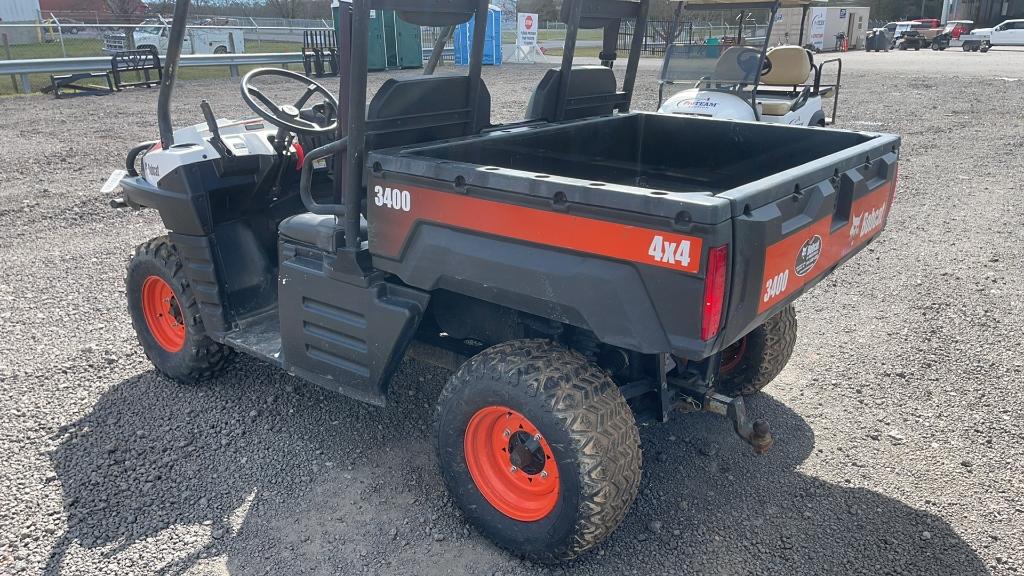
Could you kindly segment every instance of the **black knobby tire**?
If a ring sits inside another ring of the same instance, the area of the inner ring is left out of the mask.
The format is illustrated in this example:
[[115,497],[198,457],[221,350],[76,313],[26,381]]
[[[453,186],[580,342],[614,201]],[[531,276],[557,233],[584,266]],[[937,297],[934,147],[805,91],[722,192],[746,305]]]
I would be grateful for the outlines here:
[[779,312],[722,353],[722,365],[717,386],[720,391],[731,396],[742,395],[752,395],[765,387],[784,369],[790,358],[795,347],[797,332],[797,323],[795,310],[791,304]]
[[[206,335],[197,301],[183,270],[182,263],[174,246],[166,236],[161,236],[137,246],[127,269],[126,290],[129,311],[136,334],[145,354],[161,373],[180,382],[191,383],[212,377],[226,368],[232,357],[231,349],[211,339]],[[157,341],[147,321],[143,301],[143,286],[153,276],[170,286],[184,326],[184,340],[179,350],[171,351]]]
[[[616,385],[606,373],[578,353],[546,340],[514,340],[491,347],[468,360],[451,378],[439,397],[436,418],[437,450],[440,469],[448,491],[471,522],[495,544],[533,561],[550,562],[570,559],[600,543],[617,527],[637,495],[641,476],[641,454],[638,431],[632,412]],[[550,447],[559,478],[557,497],[553,499],[553,508],[538,520],[519,521],[498,510],[481,492],[468,468],[466,451],[467,427],[475,415],[497,406],[513,410],[531,421]]]

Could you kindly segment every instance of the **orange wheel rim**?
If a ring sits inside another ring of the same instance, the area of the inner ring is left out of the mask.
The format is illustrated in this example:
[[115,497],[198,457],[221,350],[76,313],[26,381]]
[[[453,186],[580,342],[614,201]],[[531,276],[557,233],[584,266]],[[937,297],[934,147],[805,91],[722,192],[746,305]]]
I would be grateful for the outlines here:
[[720,366],[719,370],[720,374],[726,374],[731,372],[739,366],[746,352],[747,344],[747,336],[744,336],[738,341],[724,350],[721,355]]
[[546,517],[556,505],[559,493],[559,474],[550,446],[533,423],[520,413],[504,406],[488,406],[476,412],[467,424],[464,445],[467,466],[475,484],[486,500],[499,511],[511,518],[521,521],[535,521]]
[[185,345],[186,331],[181,310],[175,295],[171,287],[164,279],[157,276],[148,276],[142,285],[142,308],[144,317],[149,330],[154,339],[160,347],[169,352],[179,352]]

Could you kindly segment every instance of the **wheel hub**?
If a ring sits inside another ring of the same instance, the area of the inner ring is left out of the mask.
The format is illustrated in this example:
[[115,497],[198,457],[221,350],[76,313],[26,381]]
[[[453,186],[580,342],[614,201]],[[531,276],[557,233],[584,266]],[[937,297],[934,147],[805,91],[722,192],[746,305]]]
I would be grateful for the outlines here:
[[552,511],[557,503],[559,494],[559,474],[550,446],[533,423],[519,412],[503,406],[488,406],[477,411],[466,426],[464,449],[467,466],[476,486],[484,498],[499,511],[511,518],[522,521],[534,521],[542,519]]
[[531,475],[539,474],[543,471],[546,460],[544,452],[540,447],[541,436],[532,436],[521,430],[511,435],[508,445],[507,450],[511,464],[526,474]]
[[185,324],[180,306],[170,285],[162,278],[158,276],[148,276],[143,284],[141,297],[143,314],[149,331],[153,338],[160,347],[169,352],[178,352],[184,347],[186,334]]

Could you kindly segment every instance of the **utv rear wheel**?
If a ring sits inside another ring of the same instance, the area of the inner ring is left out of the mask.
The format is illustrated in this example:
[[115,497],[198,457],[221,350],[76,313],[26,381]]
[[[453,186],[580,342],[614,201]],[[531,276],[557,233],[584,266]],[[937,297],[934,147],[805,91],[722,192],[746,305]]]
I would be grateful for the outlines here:
[[165,237],[159,237],[138,246],[128,266],[126,281],[126,290],[132,323],[144,352],[157,369],[170,378],[184,382],[191,382],[211,377],[223,369],[232,355],[230,349],[210,339],[205,333],[196,299],[182,269],[182,265],[174,245]]
[[752,395],[765,387],[783,370],[791,356],[796,343],[797,323],[794,309],[791,304],[722,352],[718,385],[718,389],[724,393],[732,396],[743,395]]
[[638,431],[633,415],[617,386],[606,373],[578,353],[545,340],[516,340],[491,347],[468,360],[451,378],[438,399],[436,429],[439,466],[448,491],[471,522],[497,545],[536,561],[568,560],[600,543],[618,526],[637,494],[641,475],[641,457]]

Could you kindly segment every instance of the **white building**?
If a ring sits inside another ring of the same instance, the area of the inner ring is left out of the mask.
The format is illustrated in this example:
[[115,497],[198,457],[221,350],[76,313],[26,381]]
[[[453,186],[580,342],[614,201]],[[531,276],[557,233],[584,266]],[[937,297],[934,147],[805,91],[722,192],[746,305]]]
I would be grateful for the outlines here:
[[23,44],[37,42],[39,37],[39,32],[38,28],[20,27],[4,27],[4,23],[34,23],[38,21],[40,10],[39,0],[0,0],[0,34],[6,35],[9,44]]
[[[804,21],[803,45],[810,44],[817,40],[820,44],[819,48],[823,51],[832,51],[836,49],[836,37],[841,33],[846,35],[849,50],[863,48],[868,25],[870,8],[864,7],[821,6],[810,8]],[[772,32],[771,45],[782,43],[797,44],[800,32],[802,8],[782,8],[778,12]],[[824,28],[822,32],[819,21],[816,38],[812,33],[812,19],[823,16]]]
[[25,23],[36,22],[39,16],[40,9],[39,0],[0,0],[0,22],[7,23]]

